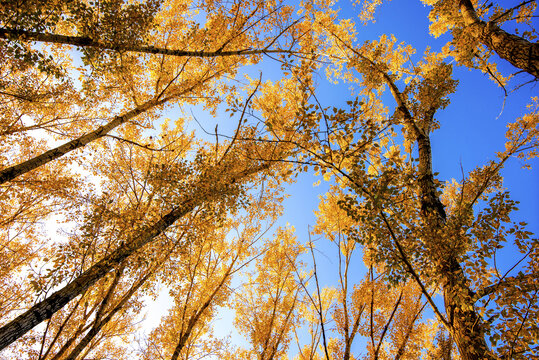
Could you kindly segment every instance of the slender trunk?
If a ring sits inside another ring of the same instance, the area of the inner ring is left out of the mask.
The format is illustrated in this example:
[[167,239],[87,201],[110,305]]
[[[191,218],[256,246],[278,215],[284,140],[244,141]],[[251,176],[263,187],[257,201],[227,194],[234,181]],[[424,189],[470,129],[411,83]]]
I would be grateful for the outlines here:
[[142,278],[125,294],[117,305],[104,317],[97,318],[93,326],[86,334],[76,346],[69,354],[64,360],[75,360],[77,357],[88,345],[107,323],[109,323],[116,313],[122,309],[127,302],[137,291],[146,281],[152,274],[152,272],[150,272]]
[[[73,281],[44,300],[36,304],[24,313],[7,324],[0,328],[0,350],[5,348],[41,322],[48,319],[70,301],[92,286],[127,258],[149,243],[177,220],[185,215],[201,204],[213,198],[217,199],[225,193],[227,187],[250,175],[268,168],[269,164],[263,164],[254,168],[248,169],[236,174],[228,176],[224,174],[220,177],[221,183],[212,188],[206,189],[207,184],[201,184],[191,196],[187,197],[175,208],[154,224],[147,227],[136,236],[122,244],[112,253],[92,266]],[[212,175],[218,176],[214,171]]]
[[470,0],[459,0],[459,4],[460,13],[466,25],[472,30],[472,34],[484,45],[491,50],[495,52],[502,58],[506,60],[516,67],[529,73],[537,79],[539,79],[539,43],[532,43],[522,37],[508,33],[500,28],[495,24],[491,22],[487,23],[479,19]]
[[362,305],[362,306],[359,310],[354,322],[350,335],[345,339],[345,349],[343,357],[343,360],[350,360],[351,356],[351,347],[353,343],[355,337],[358,331],[362,314],[366,306],[367,305]]
[[399,297],[396,302],[388,320],[385,325],[380,336],[380,339],[374,353],[374,359],[377,360],[379,359],[379,355],[382,343],[384,338],[399,307],[402,299],[403,294],[403,290],[401,290]]
[[350,360],[351,352],[351,344],[352,342],[350,338],[346,337],[345,340],[345,347],[343,355],[343,360]]
[[[124,269],[123,264],[120,268],[115,271],[114,277],[112,283],[109,287],[105,296],[96,312],[95,316],[94,323],[88,332],[83,339],[87,338],[89,333],[90,333],[98,326],[102,319],[105,309],[109,304],[111,299],[118,284]],[[72,344],[66,347],[62,347],[61,351],[54,356],[51,360],[56,360],[62,358],[63,354]],[[78,348],[82,341],[75,347]],[[73,337],[72,340],[76,340],[76,337]]]
[[[48,355],[52,349],[69,320],[75,313],[81,302],[82,298],[76,303],[73,309],[63,321],[49,345],[47,350],[43,355],[43,356],[38,358],[38,360],[45,359],[49,356]],[[82,330],[82,327],[80,327],[74,332],[76,333],[74,337],[75,338],[78,334],[78,332]],[[84,294],[81,295],[84,296]],[[65,343],[64,346],[65,348]]]
[[175,349],[171,358],[171,360],[177,360],[179,356],[181,351],[184,347],[194,327],[204,312],[209,306],[216,295],[226,282],[231,274],[233,266],[238,258],[239,254],[233,259],[225,274],[218,285],[210,295],[206,301],[198,310],[189,320],[187,328],[185,332],[180,335],[180,338]]
[[[87,319],[95,310],[98,306],[97,305],[93,306],[91,311],[87,313],[80,325],[75,332],[70,334],[71,336],[66,342],[60,349],[50,360],[57,360],[63,357],[64,353],[68,350],[78,337],[81,334],[88,328],[88,326],[84,326]],[[96,320],[100,318],[104,310],[104,309],[111,297],[114,289],[118,283],[121,271],[123,271],[123,267],[122,269],[116,271],[116,273],[112,283],[108,290],[106,295],[101,304],[97,310],[96,315]],[[46,353],[43,359],[46,359],[48,354],[52,348],[54,344],[54,342],[49,345],[49,348]],[[64,326],[71,316],[71,315],[75,313],[76,307],[71,313],[69,317],[64,321]],[[63,326],[57,333],[56,336],[58,337],[62,330]],[[79,304],[82,298],[82,296],[79,300]]]
[[141,45],[126,43],[117,44],[100,42],[89,37],[71,36],[55,34],[35,32],[17,29],[4,28],[0,28],[0,39],[17,39],[27,41],[44,42],[49,43],[69,45],[80,47],[89,47],[107,50],[125,52],[132,52],[152,54],[157,54],[180,57],[204,57],[241,56],[270,53],[288,53],[291,51],[278,49],[274,50],[266,49],[252,49],[248,48],[244,49],[225,51],[221,50],[213,51],[196,51],[178,50],[162,48],[146,45]]
[[[146,275],[141,278],[128,290],[126,294],[122,296],[117,304],[104,316],[105,307],[110,303],[110,299],[113,293],[110,291],[114,290],[118,282],[120,276],[123,271],[123,263],[116,272],[116,279],[109,289],[109,291],[96,315],[94,323],[92,327],[68,355],[63,360],[75,360],[84,350],[85,354],[89,351],[88,346],[105,325],[109,323],[116,314],[123,309],[125,305],[129,300],[138,290],[154,273],[162,264],[166,260],[163,260],[152,269],[149,269]],[[64,346],[63,351],[58,352],[51,360],[55,360],[62,359],[64,354],[76,338],[75,336],[73,339]],[[165,258],[166,259],[171,252],[171,250]]]
[[83,147],[89,143],[106,135],[112,130],[122,124],[132,119],[138,115],[154,107],[165,103],[172,99],[170,97],[159,100],[155,99],[150,100],[130,111],[122,115],[116,117],[108,123],[89,133],[53,149],[47,151],[33,158],[0,171],[0,184],[7,182],[21,175],[37,168],[49,162],[59,158],[72,151]]

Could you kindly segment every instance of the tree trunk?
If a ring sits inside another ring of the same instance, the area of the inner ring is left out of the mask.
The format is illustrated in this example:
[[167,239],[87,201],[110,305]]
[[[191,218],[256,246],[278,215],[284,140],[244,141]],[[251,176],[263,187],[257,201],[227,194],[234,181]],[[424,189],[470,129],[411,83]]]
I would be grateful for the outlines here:
[[83,147],[89,143],[105,136],[115,128],[132,119],[138,115],[147,111],[155,107],[166,103],[194,90],[198,86],[214,78],[219,73],[218,71],[200,80],[193,85],[179,92],[163,98],[155,97],[138,106],[134,109],[122,115],[117,116],[105,125],[88,134],[82,136],[58,147],[47,151],[44,153],[17,165],[5,169],[0,172],[0,184],[4,183],[41,166],[49,162],[59,158],[68,153],[79,148]]
[[443,288],[445,308],[447,317],[452,329],[451,336],[456,343],[462,360],[470,360],[485,359],[492,360],[497,359],[490,350],[485,340],[484,330],[480,316],[476,313],[473,299],[470,295],[470,291],[467,285],[467,280],[460,265],[456,260],[454,256],[447,259],[443,269],[445,281]]
[[491,22],[487,23],[479,19],[470,0],[459,0],[459,6],[460,12],[465,24],[472,30],[472,34],[484,45],[491,50],[495,52],[502,58],[508,61],[514,66],[529,73],[537,79],[539,79],[539,43],[532,43],[521,37],[506,32]]
[[[442,275],[445,307],[449,329],[458,347],[462,360],[495,359],[486,343],[481,319],[476,312],[472,295],[462,268],[450,246],[444,246],[442,253],[430,254],[437,257],[431,260],[440,263],[440,271]],[[421,129],[417,125],[394,83],[386,75],[386,79],[403,115],[406,128],[414,137],[418,147],[419,162],[418,167],[418,185],[422,219],[425,227],[429,229],[434,241],[444,241],[436,238],[442,233],[446,218],[444,207],[437,194],[432,167],[432,152],[429,133],[430,123]],[[430,108],[425,117],[425,121],[432,122],[436,108]]]
[[105,125],[100,127],[94,131],[55,148],[47,151],[33,158],[19,164],[10,167],[0,171],[0,184],[7,182],[21,175],[37,168],[49,162],[59,158],[72,151],[80,148],[95,140],[105,136],[112,130],[120,125],[142,113],[154,107],[165,103],[172,99],[170,97],[159,100],[153,99],[148,101],[123,115],[117,116],[111,121]]
[[213,51],[196,51],[178,50],[162,48],[146,45],[136,45],[124,43],[120,44],[108,44],[86,37],[41,33],[17,29],[0,28],[0,39],[10,40],[15,39],[26,41],[30,41],[51,43],[77,46],[81,48],[86,47],[99,48],[97,49],[125,52],[132,52],[152,54],[157,54],[180,57],[204,57],[241,56],[271,53],[289,53],[292,51],[276,49],[275,50],[265,49],[244,49],[225,51],[221,50]]
[[34,305],[28,310],[7,324],[0,328],[0,350],[5,348],[41,322],[48,319],[70,301],[92,286],[127,258],[149,243],[177,220],[191,211],[196,207],[209,200],[213,197],[217,199],[223,195],[228,186],[262,170],[269,168],[269,162],[230,176],[226,174],[216,175],[217,169],[207,171],[221,180],[220,184],[206,190],[207,185],[203,184],[189,197],[183,200],[178,206],[163,217],[153,225],[140,232],[138,236],[128,240],[108,256],[92,266],[73,281],[44,300]]

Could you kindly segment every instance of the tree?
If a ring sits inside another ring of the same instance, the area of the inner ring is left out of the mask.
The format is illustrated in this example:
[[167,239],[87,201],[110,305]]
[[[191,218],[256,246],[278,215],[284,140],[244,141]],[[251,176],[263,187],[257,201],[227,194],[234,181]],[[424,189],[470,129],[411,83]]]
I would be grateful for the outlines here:
[[[532,319],[537,317],[537,242],[525,223],[513,220],[517,204],[503,187],[502,168],[515,158],[530,167],[539,145],[537,99],[508,126],[505,143],[492,159],[453,181],[442,182],[437,174],[436,134],[444,131],[443,113],[459,89],[457,65],[481,69],[504,88],[513,81],[496,69],[495,53],[537,79],[537,60],[534,23],[536,1],[525,1],[512,8],[469,1],[431,1],[431,35],[451,34],[448,44],[415,55],[415,49],[388,35],[359,42],[364,33],[328,1],[304,2],[293,6],[282,2],[242,1],[26,1],[0,3],[0,52],[5,60],[0,66],[0,266],[0,345],[7,357],[35,359],[118,358],[219,358],[302,359],[530,358],[535,355],[539,333]],[[320,176],[330,190],[321,200],[315,228],[306,235],[282,226],[269,241],[260,223],[276,221],[285,195],[283,184],[309,170]],[[164,289],[170,293],[171,309],[148,335],[137,335],[137,322],[143,315],[147,299],[157,297]],[[234,326],[250,345],[239,347],[217,334],[220,308],[236,312]],[[349,102],[325,107],[322,72],[331,80],[350,84]],[[523,256],[502,271],[495,256],[506,242]],[[364,1],[358,17],[365,23],[376,19],[381,0]],[[197,120],[201,110],[217,117],[212,126]],[[53,234],[43,227],[57,221],[60,232]],[[252,65],[269,73],[252,77]],[[334,267],[320,264],[324,255],[334,261]],[[231,127],[224,118],[224,107],[232,116]],[[424,320],[427,307],[434,313],[434,319]],[[323,283],[328,274],[334,276],[335,284]],[[365,268],[350,270],[362,260]]]
[[[537,113],[533,104],[530,112],[509,126],[505,151],[498,153],[498,160],[474,171],[460,185],[460,190],[440,197],[440,184],[434,178],[430,134],[440,126],[435,119],[435,113],[449,105],[449,95],[456,90],[456,82],[451,79],[451,66],[444,63],[442,55],[427,51],[421,62],[404,67],[414,49],[396,43],[396,39],[384,36],[378,41],[367,42],[360,46],[353,45],[350,38],[342,38],[329,21],[325,29],[339,41],[343,70],[338,75],[349,79],[355,72],[362,95],[377,107],[380,99],[376,92],[388,88],[396,104],[395,113],[389,118],[378,115],[373,120],[379,123],[378,128],[388,127],[376,146],[370,145],[369,151],[360,154],[351,165],[331,162],[327,152],[338,152],[348,148],[350,144],[339,142],[337,135],[326,152],[311,155],[312,160],[342,176],[343,186],[349,186],[350,194],[343,197],[342,204],[352,218],[361,224],[352,234],[359,242],[375,251],[377,261],[387,264],[388,280],[399,282],[409,277],[415,281],[456,344],[462,359],[496,358],[486,338],[492,327],[479,315],[486,310],[481,301],[484,284],[478,284],[479,279],[490,278],[486,260],[499,243],[514,234],[513,239],[523,253],[530,254],[528,272],[519,276],[523,281],[524,289],[520,289],[522,298],[533,297],[536,290],[525,285],[538,276],[532,265],[536,260],[532,254],[536,243],[522,227],[526,224],[511,224],[508,215],[515,208],[514,203],[500,187],[499,170],[511,156],[518,154],[524,158],[535,156],[537,143]],[[530,336],[525,347],[519,349],[519,356],[530,353],[534,330],[527,317],[533,306],[525,299],[519,311],[526,314],[517,320]],[[431,285],[442,288],[445,308],[445,316],[437,307],[428,290]],[[500,235],[481,233],[478,239],[477,227],[499,229]],[[516,333],[507,333],[508,329],[498,327],[511,344],[516,342]],[[394,139],[399,128],[403,131],[404,143],[402,149]],[[483,210],[474,217],[473,210],[479,200],[486,201]],[[517,356],[514,351],[502,346],[498,348],[499,354]],[[403,78],[406,86],[402,91],[397,84]],[[489,239],[488,251],[481,244]],[[498,282],[491,278],[488,288]],[[417,147],[417,156],[412,151],[412,144]],[[479,265],[467,259],[478,258]]]
[[[250,210],[249,215],[236,219],[223,219],[217,231],[215,226],[204,225],[197,234],[200,240],[188,244],[181,255],[169,262],[170,272],[177,276],[161,279],[170,287],[169,294],[175,302],[164,320],[148,337],[146,347],[143,352],[145,358],[165,357],[174,360],[179,358],[186,359],[204,355],[208,352],[222,350],[215,347],[211,326],[211,321],[216,315],[218,307],[224,306],[230,299],[232,277],[251,261],[256,254],[253,248],[256,244],[262,230],[260,220],[264,217],[263,203],[259,206]],[[231,241],[227,238],[234,227],[238,237]],[[239,226],[245,227],[240,233]]]
[[[539,44],[535,41],[538,37],[533,23],[534,13],[537,7],[536,1],[521,1],[508,7],[500,2],[480,2],[476,0],[421,0],[422,4],[433,6],[428,18],[432,23],[430,29],[431,35],[438,37],[449,31],[453,39],[444,46],[444,53],[465,66],[477,68],[488,74],[503,86],[508,79],[497,70],[496,63],[491,57],[495,53],[518,69],[531,75],[537,80],[539,64]],[[360,17],[363,21],[372,21],[375,16],[376,8],[382,4],[384,0],[370,0],[365,2]],[[509,31],[503,30],[502,27],[510,27]]]
[[263,360],[283,359],[289,344],[292,330],[296,325],[298,318],[296,310],[299,304],[299,286],[295,279],[295,266],[298,266],[297,259],[304,250],[299,244],[291,232],[292,229],[279,229],[274,240],[263,254],[261,258],[256,261],[254,274],[249,276],[249,280],[241,290],[237,292],[235,301],[236,315],[235,323],[239,330],[247,335],[251,348],[242,353],[241,358],[255,358]]

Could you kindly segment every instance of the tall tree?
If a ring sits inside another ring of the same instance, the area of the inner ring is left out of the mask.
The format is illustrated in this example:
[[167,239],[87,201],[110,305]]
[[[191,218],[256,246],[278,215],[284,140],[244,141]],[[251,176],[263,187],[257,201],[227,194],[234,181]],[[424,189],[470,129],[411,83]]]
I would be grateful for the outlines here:
[[[446,326],[463,359],[492,358],[497,357],[486,337],[491,328],[480,315],[484,311],[481,302],[482,285],[477,285],[478,276],[487,276],[488,272],[484,258],[491,256],[489,252],[481,252],[475,255],[482,260],[481,269],[466,260],[484,240],[467,231],[472,228],[508,222],[508,215],[515,205],[499,187],[499,171],[507,159],[515,154],[530,151],[529,156],[535,156],[537,141],[537,114],[535,109],[511,125],[507,135],[508,140],[505,151],[498,154],[499,159],[473,172],[462,186],[461,194],[454,194],[459,205],[448,213],[440,195],[439,185],[434,176],[430,135],[439,125],[435,119],[436,111],[449,105],[448,95],[455,91],[456,82],[451,79],[451,67],[442,61],[443,56],[426,52],[423,61],[403,70],[412,48],[396,44],[396,39],[383,36],[379,41],[368,42],[356,47],[341,37],[328,25],[327,29],[340,41],[340,49],[349,60],[345,76],[350,76],[354,69],[360,77],[358,81],[366,97],[379,101],[375,91],[387,86],[397,105],[395,112],[389,119],[380,116],[375,120],[390,126],[377,145],[355,159],[355,164],[343,166],[325,161],[321,162],[343,176],[353,195],[344,198],[343,205],[353,219],[365,225],[357,230],[355,235],[358,241],[374,249],[377,259],[388,266],[389,280],[398,281],[404,278],[412,278],[417,284],[442,323]],[[536,243],[520,232],[520,225],[513,224],[505,237],[515,233],[514,241],[526,253],[531,253]],[[428,291],[429,286],[434,284],[443,290],[445,314],[437,307]],[[393,128],[398,125],[402,127],[407,155],[401,153],[401,149],[392,139],[397,135]],[[480,212],[475,218],[471,212],[480,198],[488,202],[483,211],[492,214],[486,217]],[[537,278],[537,273],[531,266],[523,277],[524,283]],[[412,74],[404,90],[400,90],[396,83],[406,74]],[[520,296],[529,297],[535,290],[526,286]],[[417,147],[416,159],[411,160],[413,144]],[[532,327],[525,315],[521,325]],[[530,337],[527,350],[520,350],[527,354],[533,341]],[[500,347],[501,355],[506,350]],[[531,256],[530,263],[536,261]]]
[[[248,210],[249,215],[235,219],[213,219],[219,222],[219,228],[207,221],[196,233],[200,240],[187,244],[181,255],[168,263],[167,276],[162,278],[162,283],[167,284],[170,290],[169,294],[174,302],[164,321],[148,336],[143,354],[144,358],[150,359],[160,356],[171,360],[193,358],[205,355],[200,349],[200,343],[213,338],[211,325],[217,315],[219,307],[225,306],[230,300],[232,289],[231,285],[234,275],[247,265],[258,255],[255,249],[261,233],[268,229],[262,229],[261,219],[273,214],[264,210],[264,202],[261,201],[258,205]],[[229,239],[232,233],[236,233],[233,239]],[[244,229],[239,231],[240,226]]]
[[[430,29],[431,35],[438,37],[447,32],[451,33],[452,39],[444,48],[445,54],[453,57],[459,64],[480,69],[494,78],[502,87],[506,82],[508,77],[501,74],[497,69],[496,62],[492,58],[493,53],[512,64],[516,68],[533,76],[536,81],[539,77],[539,44],[537,40],[537,31],[534,21],[537,4],[536,0],[526,0],[508,4],[499,1],[493,2],[483,2],[476,0],[421,0],[421,2],[432,7],[429,18],[432,23]],[[376,16],[376,9],[385,1],[381,0],[369,0],[364,2],[360,18],[365,22],[374,20]]]

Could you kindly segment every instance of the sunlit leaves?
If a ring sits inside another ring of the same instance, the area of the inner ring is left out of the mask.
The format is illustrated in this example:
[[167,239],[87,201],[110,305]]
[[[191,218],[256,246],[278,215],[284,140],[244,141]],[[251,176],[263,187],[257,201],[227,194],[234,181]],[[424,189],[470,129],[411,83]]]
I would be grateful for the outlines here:
[[268,244],[261,258],[256,260],[256,273],[249,276],[249,282],[244,285],[242,291],[238,293],[235,300],[236,306],[236,318],[235,323],[239,330],[247,336],[251,347],[250,352],[251,356],[264,359],[282,358],[289,346],[291,333],[299,320],[297,312],[299,305],[299,284],[295,281],[296,271],[302,265],[298,261],[298,257],[305,249],[297,241],[292,233],[292,229],[279,229],[274,240]]

